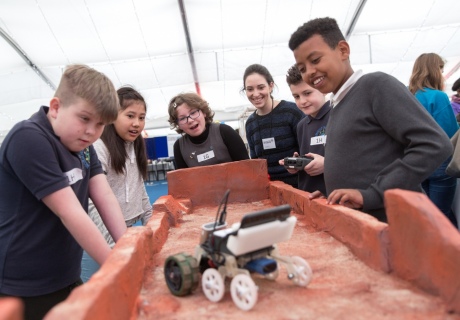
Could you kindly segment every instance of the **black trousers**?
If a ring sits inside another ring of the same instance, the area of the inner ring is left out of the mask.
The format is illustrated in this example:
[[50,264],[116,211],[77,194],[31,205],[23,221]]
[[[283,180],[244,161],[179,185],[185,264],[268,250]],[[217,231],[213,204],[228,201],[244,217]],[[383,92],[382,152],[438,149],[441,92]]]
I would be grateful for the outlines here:
[[[19,297],[24,304],[24,320],[42,320],[48,311],[52,309],[54,306],[63,301],[68,297],[73,289],[84,283],[80,280],[60,290],[47,294],[39,296],[27,297]],[[0,297],[7,297],[10,295],[7,295],[0,293]]]

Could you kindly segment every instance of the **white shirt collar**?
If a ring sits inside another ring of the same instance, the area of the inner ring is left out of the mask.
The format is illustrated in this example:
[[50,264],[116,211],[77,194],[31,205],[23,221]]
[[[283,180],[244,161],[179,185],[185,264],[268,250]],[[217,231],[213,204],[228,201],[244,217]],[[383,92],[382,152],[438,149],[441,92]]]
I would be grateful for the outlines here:
[[362,70],[357,70],[359,71],[354,72],[350,77],[342,86],[336,94],[332,94],[330,98],[332,106],[334,107],[338,105],[340,102],[346,95],[353,86],[363,75],[363,74]]

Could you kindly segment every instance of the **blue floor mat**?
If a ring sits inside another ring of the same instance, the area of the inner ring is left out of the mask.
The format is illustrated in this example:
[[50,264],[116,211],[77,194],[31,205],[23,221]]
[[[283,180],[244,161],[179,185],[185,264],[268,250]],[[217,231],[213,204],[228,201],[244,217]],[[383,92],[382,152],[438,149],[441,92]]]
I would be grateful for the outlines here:
[[145,183],[146,190],[152,204],[161,196],[169,194],[168,193],[168,185],[166,180],[160,181],[162,180],[153,182],[147,183]]

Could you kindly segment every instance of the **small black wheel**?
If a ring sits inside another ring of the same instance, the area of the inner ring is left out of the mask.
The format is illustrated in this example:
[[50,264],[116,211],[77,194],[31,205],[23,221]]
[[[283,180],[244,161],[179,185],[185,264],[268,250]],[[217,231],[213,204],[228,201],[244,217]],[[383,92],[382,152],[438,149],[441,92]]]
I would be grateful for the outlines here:
[[199,267],[196,259],[188,254],[180,253],[167,258],[164,265],[164,273],[167,286],[172,294],[178,296],[184,296],[190,294],[197,288],[199,280]]

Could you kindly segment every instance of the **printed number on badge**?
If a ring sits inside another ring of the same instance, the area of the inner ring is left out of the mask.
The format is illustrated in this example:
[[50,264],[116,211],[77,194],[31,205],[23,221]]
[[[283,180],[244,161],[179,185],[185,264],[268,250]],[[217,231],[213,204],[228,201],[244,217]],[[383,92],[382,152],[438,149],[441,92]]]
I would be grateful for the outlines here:
[[325,135],[321,135],[323,136],[316,136],[311,138],[311,145],[315,145],[326,144],[326,140],[327,136]]
[[275,138],[273,137],[269,138],[262,139],[263,145],[263,149],[265,150],[272,149],[276,148],[275,142]]
[[205,153],[201,154],[200,153],[197,157],[198,162],[201,162],[206,161],[215,157],[214,151],[212,150]]

